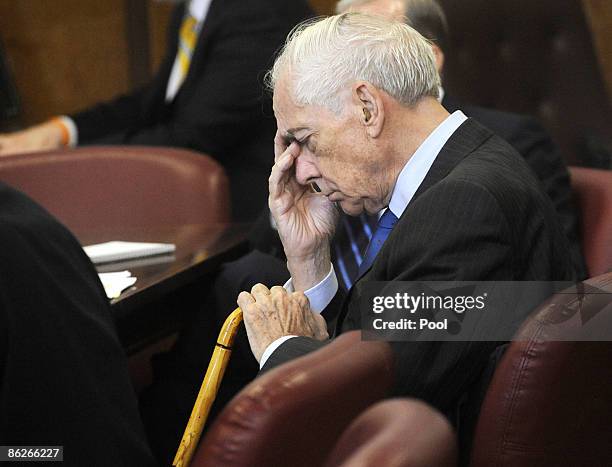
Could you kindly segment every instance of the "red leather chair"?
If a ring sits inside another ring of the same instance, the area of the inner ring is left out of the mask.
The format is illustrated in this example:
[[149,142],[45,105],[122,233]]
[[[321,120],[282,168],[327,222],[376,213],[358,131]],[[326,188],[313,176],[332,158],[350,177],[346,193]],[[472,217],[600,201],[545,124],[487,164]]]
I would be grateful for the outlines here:
[[612,270],[612,171],[574,167],[570,167],[572,186],[581,216],[582,246],[590,276],[596,276]]
[[251,467],[284,465],[293,467],[322,465],[339,436],[354,418],[366,408],[386,395],[392,383],[393,354],[390,347],[386,342],[362,341],[360,332],[350,332],[341,336],[322,349],[276,368],[256,379],[236,396],[219,416],[200,444],[192,462],[192,467],[222,466],[227,467],[247,466]]
[[452,467],[457,465],[457,441],[451,425],[445,417],[430,406],[420,401],[411,399],[392,399],[375,404],[354,420],[342,435],[326,463],[325,467]]
[[591,341],[594,322],[597,331],[610,334],[612,327],[612,272],[578,284],[578,290],[600,293],[572,294],[557,294],[540,306],[524,324],[507,350],[495,372],[482,406],[475,432],[471,460],[471,467],[519,467],[536,466],[543,467],[564,465],[579,466],[612,466],[612,425],[609,420],[612,413],[612,343],[609,338],[605,341]]
[[222,167],[210,157],[190,150],[153,147],[116,146],[86,146],[75,149],[17,155],[0,158],[0,180],[24,192],[42,205],[77,235],[84,230],[100,227],[102,221],[105,227],[116,226],[142,228],[152,226],[209,222],[223,222],[229,220],[229,205],[228,182]]
[[[385,402],[369,409],[350,424],[365,408],[383,396],[390,383],[391,356],[385,343],[359,341],[359,333],[348,333],[323,349],[282,366],[258,379],[237,396],[221,415],[199,447],[193,466],[202,467],[221,465],[230,467],[290,465],[295,466],[386,466],[455,465],[457,453],[456,440],[446,421],[432,409],[419,402],[403,400]],[[612,452],[609,448],[612,431],[609,416],[612,412],[612,342],[601,342],[601,336],[612,329],[612,272],[581,283],[568,293],[559,293],[540,306],[523,325],[498,366],[482,406],[474,438],[471,460],[472,467],[504,466],[513,467],[570,465],[575,466],[612,465]]]

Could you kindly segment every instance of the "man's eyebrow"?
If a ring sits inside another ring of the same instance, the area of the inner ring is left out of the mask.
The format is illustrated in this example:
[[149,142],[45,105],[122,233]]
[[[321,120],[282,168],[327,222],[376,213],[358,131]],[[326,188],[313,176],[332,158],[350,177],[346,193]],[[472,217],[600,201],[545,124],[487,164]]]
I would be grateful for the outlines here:
[[301,131],[310,129],[307,127],[298,127],[296,128],[292,128],[286,131],[282,136],[283,139],[286,144],[290,144],[292,142],[296,140],[295,133]]

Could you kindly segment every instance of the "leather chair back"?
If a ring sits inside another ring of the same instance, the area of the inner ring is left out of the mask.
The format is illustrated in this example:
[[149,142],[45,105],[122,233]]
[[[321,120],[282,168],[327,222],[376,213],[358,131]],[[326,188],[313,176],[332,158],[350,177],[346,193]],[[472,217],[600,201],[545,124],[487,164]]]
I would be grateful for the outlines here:
[[579,208],[581,223],[582,248],[590,276],[596,276],[612,270],[612,171],[574,167],[569,167],[573,192]]
[[595,133],[609,144],[612,140],[612,110],[595,54],[590,34],[580,0],[440,0],[448,17],[451,38],[446,57],[444,83],[448,93],[466,102],[488,107],[538,116],[549,130],[567,162],[575,163],[585,143],[585,136]]
[[445,417],[429,405],[415,399],[393,399],[377,403],[368,409],[352,422],[342,435],[326,463],[325,467],[371,466],[382,467],[453,467],[457,465],[457,441],[451,425]]
[[26,193],[49,211],[75,233],[100,227],[145,228],[152,226],[210,222],[223,222],[229,220],[229,205],[228,182],[222,167],[210,157],[190,150],[155,147],[115,146],[86,146],[75,149],[0,157],[0,180]]
[[481,409],[473,443],[471,465],[475,467],[495,466],[500,467],[554,466],[565,465],[579,466],[612,465],[612,451],[610,444],[612,437],[612,425],[609,418],[612,413],[612,341],[579,341],[585,338],[583,322],[596,319],[598,328],[609,334],[612,327],[612,272],[584,282],[584,288],[608,293],[592,293],[579,296],[560,293],[554,296],[537,309],[522,327],[508,348],[495,372]]
[[192,463],[192,467],[222,466],[227,467],[247,466],[252,467],[285,465],[295,467],[321,465],[344,429],[363,410],[386,395],[392,383],[393,354],[390,347],[386,342],[362,341],[360,332],[351,332],[342,335],[324,348],[271,370],[256,379],[236,396],[221,413],[201,443]]

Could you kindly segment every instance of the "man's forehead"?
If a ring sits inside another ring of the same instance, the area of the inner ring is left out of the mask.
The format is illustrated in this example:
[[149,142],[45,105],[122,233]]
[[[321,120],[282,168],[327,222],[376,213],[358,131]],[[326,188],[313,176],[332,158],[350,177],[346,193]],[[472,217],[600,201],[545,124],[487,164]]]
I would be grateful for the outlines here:
[[273,97],[273,109],[276,114],[280,114],[295,113],[299,107],[294,100],[283,80],[279,80],[274,90]]
[[286,139],[292,139],[299,133],[309,129],[309,127],[301,120],[299,110],[296,108],[289,109],[284,107],[274,109],[278,129],[282,137]]
[[277,121],[277,125],[282,137],[286,139],[293,139],[297,133],[310,129],[310,127],[304,124],[304,108],[295,104],[284,88],[280,87],[274,92],[273,107],[274,113]]

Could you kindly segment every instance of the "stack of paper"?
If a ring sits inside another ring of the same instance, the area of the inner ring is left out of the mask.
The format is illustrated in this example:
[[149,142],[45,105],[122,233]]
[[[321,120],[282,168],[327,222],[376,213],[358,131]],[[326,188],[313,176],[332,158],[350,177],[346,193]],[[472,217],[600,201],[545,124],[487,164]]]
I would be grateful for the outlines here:
[[99,276],[107,296],[110,299],[118,298],[122,291],[132,286],[137,280],[137,278],[131,275],[130,271],[125,270],[125,271],[106,273],[100,273]]
[[130,259],[147,257],[164,254],[173,253],[176,249],[175,244],[157,243],[129,242],[118,241],[113,241],[104,243],[92,245],[83,248],[94,264],[98,264],[117,261],[121,261]]

